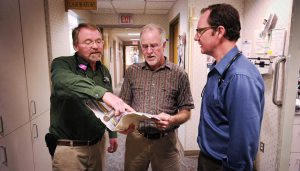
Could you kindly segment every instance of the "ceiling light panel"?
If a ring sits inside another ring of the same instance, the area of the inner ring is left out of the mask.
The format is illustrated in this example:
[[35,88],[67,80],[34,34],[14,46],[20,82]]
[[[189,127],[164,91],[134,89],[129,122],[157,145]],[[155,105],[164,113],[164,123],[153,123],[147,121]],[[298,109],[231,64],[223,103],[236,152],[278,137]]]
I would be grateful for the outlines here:
[[[112,1],[113,6],[117,9],[139,9],[143,10],[145,6],[145,1],[137,1],[137,0],[132,3],[131,1],[127,1],[123,0],[124,1]],[[129,4],[130,2],[130,6]]]
[[170,10],[146,10],[145,14],[168,14],[168,11]]
[[147,2],[146,7],[146,9],[169,9],[173,6],[174,2]]
[[96,12],[94,13],[107,14],[114,14],[115,13],[113,9],[102,8],[98,8]]
[[115,10],[119,13],[130,14],[143,14],[144,12],[143,8],[142,10],[127,9],[117,9]]
[[102,8],[113,9],[113,8],[110,1],[97,1],[97,8]]

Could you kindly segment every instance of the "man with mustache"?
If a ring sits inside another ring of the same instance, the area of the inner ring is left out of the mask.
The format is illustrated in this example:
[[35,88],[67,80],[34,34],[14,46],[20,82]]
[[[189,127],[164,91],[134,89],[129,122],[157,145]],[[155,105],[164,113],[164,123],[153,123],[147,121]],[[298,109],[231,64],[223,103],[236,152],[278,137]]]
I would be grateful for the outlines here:
[[[103,101],[114,109],[117,116],[126,111],[132,111],[132,108],[123,102],[124,101],[112,94],[112,83],[109,71],[100,61],[103,54],[103,43],[102,34],[97,26],[89,24],[80,24],[72,31],[73,45],[76,52],[73,56],[64,57],[60,57],[53,60],[51,68],[51,73],[52,89],[51,93],[50,126],[49,130],[51,134],[56,139],[56,149],[52,150],[53,160],[52,165],[54,170],[93,170],[97,171],[102,170],[100,152],[98,143],[101,139],[105,131],[106,127],[94,114],[91,110],[86,107],[85,100],[92,99]],[[116,133],[114,133],[114,138],[110,139],[110,146],[107,151],[112,152],[116,151],[117,147]]]
[[140,35],[140,43],[145,62],[131,65],[126,71],[125,78],[121,91],[120,96],[124,101],[137,111],[156,115],[160,120],[140,122],[138,129],[132,133],[132,128],[129,128],[127,132],[125,158],[125,171],[147,171],[150,161],[152,170],[167,171],[168,170],[176,171],[180,171],[180,163],[177,132],[176,129],[190,118],[190,111],[194,106],[187,73],[180,67],[168,61],[164,55],[164,50],[166,46],[166,42],[164,36],[164,31],[160,26],[153,24],[148,24],[142,28]]

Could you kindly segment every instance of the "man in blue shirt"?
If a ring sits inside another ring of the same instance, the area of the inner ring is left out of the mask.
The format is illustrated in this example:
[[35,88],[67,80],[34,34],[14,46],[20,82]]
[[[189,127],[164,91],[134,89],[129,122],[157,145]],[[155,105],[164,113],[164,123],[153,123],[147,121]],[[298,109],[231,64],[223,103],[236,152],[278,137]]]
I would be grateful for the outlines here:
[[240,36],[240,29],[241,29],[238,11],[229,4],[215,4],[201,10],[201,15],[197,27],[194,39],[198,42],[201,48],[201,53],[214,57],[215,61],[211,67],[207,77],[207,82],[202,94],[201,114],[197,141],[201,150],[198,161],[198,170],[203,171],[226,170],[253,170],[253,162],[257,152],[264,105],[264,85],[263,80],[259,72],[253,64],[240,52],[236,46],[236,42]]

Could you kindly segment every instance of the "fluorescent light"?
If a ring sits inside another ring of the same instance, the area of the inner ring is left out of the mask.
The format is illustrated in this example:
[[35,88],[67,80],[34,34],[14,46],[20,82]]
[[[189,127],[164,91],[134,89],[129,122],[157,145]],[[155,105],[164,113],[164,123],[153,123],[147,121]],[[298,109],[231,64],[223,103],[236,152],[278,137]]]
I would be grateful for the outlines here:
[[129,36],[139,36],[141,34],[139,33],[128,33]]

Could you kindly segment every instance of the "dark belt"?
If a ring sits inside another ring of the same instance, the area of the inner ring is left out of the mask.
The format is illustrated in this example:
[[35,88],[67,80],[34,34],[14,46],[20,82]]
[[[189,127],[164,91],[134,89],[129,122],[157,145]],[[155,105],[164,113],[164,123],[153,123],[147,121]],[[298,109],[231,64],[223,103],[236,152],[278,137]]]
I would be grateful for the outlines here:
[[159,139],[164,137],[169,134],[167,133],[160,133],[150,134],[144,133],[143,136],[148,139]]
[[208,155],[201,151],[200,150],[200,155],[205,158],[209,160],[218,165],[222,166],[222,161],[214,158]]
[[57,140],[57,145],[68,146],[90,146],[94,145],[99,142],[99,139],[91,140],[92,141],[78,140],[70,140],[61,139]]
[[156,139],[160,139],[166,136],[171,133],[174,133],[174,130],[171,130],[167,132],[157,133],[143,133],[143,136],[148,139],[155,140]]

